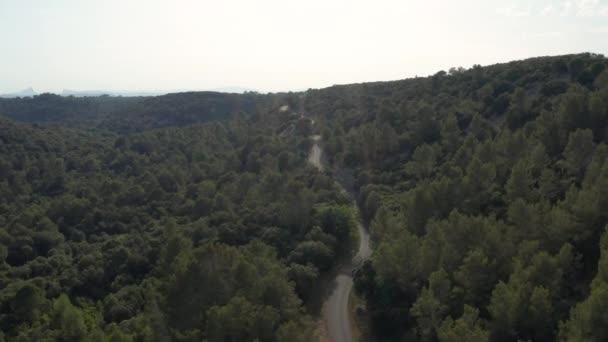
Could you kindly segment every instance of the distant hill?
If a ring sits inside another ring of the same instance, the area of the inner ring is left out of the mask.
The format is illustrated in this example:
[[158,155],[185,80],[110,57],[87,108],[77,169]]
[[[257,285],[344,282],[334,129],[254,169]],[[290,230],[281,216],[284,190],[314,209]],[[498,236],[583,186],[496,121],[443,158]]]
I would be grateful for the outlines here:
[[168,93],[166,92],[142,91],[119,91],[97,90],[89,90],[81,91],[64,89],[60,95],[64,96],[83,97],[88,97],[105,96],[103,95],[112,96],[136,97],[143,96],[158,96],[163,95]]
[[16,120],[34,123],[52,123],[70,127],[79,127],[100,128],[123,132],[131,132],[154,128],[185,125],[206,122],[211,120],[226,119],[237,113],[244,113],[253,114],[256,110],[256,104],[261,102],[265,95],[253,94],[235,94],[215,92],[185,92],[156,96],[92,96],[63,96],[47,93],[30,97],[4,98],[0,99],[0,115]]
[[[73,90],[65,89],[58,95],[64,96],[83,97],[110,96],[134,97],[151,96],[160,96],[170,94],[188,92],[194,91],[189,89],[184,89],[161,91],[133,91],[111,90]],[[234,86],[229,86],[227,87],[222,87],[205,90],[206,91],[224,93],[242,94],[248,92],[255,92],[256,90],[249,88]]]
[[27,97],[31,97],[37,95],[39,95],[30,87],[14,93],[2,94],[0,94],[0,98],[8,98]]
[[[160,96],[170,94],[187,92],[191,92],[194,90],[186,89],[179,89],[163,91],[135,91],[113,90],[76,90],[64,89],[61,93],[55,94],[66,97],[96,97],[101,96],[124,97],[143,97]],[[205,91],[222,93],[241,94],[248,92],[257,92],[255,89],[236,86],[223,87],[213,88]],[[0,98],[9,98],[32,97],[40,94],[30,87],[17,92],[4,94],[0,94]]]
[[79,126],[93,126],[97,124],[106,116],[132,105],[141,98],[99,97],[91,97],[81,98],[65,97],[54,94],[45,93],[31,97],[9,98],[0,99],[0,115],[16,120],[34,123],[55,123],[70,127]]
[[241,94],[247,92],[256,92],[256,90],[251,88],[242,87],[236,86],[229,86],[225,87],[222,87],[210,89],[209,91],[219,92],[226,93],[234,93]]
[[139,131],[139,130],[172,126],[181,126],[228,118],[237,113],[253,114],[256,110],[256,105],[262,101],[265,96],[254,94],[234,94],[214,92],[186,92],[182,93],[176,93],[153,97],[143,97],[131,106],[122,109],[107,116],[101,124],[102,127],[121,132]]

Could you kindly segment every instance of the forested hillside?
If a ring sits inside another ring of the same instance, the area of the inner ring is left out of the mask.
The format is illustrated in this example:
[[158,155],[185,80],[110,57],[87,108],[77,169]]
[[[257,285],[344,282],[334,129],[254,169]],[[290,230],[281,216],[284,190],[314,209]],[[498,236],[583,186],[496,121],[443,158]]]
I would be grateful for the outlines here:
[[0,300],[0,340],[21,341],[220,341],[232,340],[313,341],[317,328],[303,304],[308,302],[318,277],[332,266],[347,244],[352,224],[352,216],[346,199],[335,190],[332,180],[305,164],[310,144],[307,137],[295,134],[279,138],[280,128],[297,118],[269,107],[264,111],[209,124],[151,130],[134,134],[120,134],[102,130],[68,128],[15,122],[0,117]]
[[608,61],[601,55],[583,54],[567,56],[538,58],[485,67],[451,69],[427,78],[334,87],[307,93],[306,110],[318,114],[324,125],[325,150],[334,166],[353,171],[361,209],[370,223],[375,255],[356,277],[356,289],[365,297],[372,322],[372,332],[378,340],[461,341],[608,341],[606,310],[608,304],[606,227],[608,218]]
[[[347,194],[340,192],[334,182],[337,177],[354,193],[373,240],[373,258],[356,272],[355,287],[367,304],[358,319],[370,318],[369,339],[381,341],[608,341],[608,124],[608,60],[601,55],[583,54],[538,58],[470,69],[456,68],[424,78],[340,86],[289,94],[254,94],[186,93],[134,98],[107,97],[75,98],[45,94],[30,98],[0,100],[0,341],[318,341],[313,303],[320,280],[349,251],[354,217]],[[328,172],[320,172],[306,163],[314,129],[319,129]]]
[[269,98],[255,93],[237,94],[210,92],[188,92],[149,97],[116,97],[110,96],[88,97],[66,97],[53,94],[43,94],[31,97],[20,98],[0,99],[0,115],[16,120],[34,123],[55,124],[63,126],[109,130],[122,133],[139,132],[148,129],[196,124],[217,120],[223,120],[231,118],[240,113],[253,113],[260,107],[264,106]]

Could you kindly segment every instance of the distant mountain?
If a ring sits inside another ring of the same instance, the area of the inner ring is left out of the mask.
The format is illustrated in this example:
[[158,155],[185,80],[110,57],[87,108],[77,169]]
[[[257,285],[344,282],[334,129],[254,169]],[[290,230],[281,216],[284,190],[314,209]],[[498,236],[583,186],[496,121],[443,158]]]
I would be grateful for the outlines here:
[[[176,126],[183,126],[215,120],[221,120],[232,117],[235,113],[255,113],[256,107],[266,99],[262,94],[235,94],[206,91],[198,92],[190,92],[172,93],[161,96],[133,98],[137,101],[126,107],[109,113],[100,123],[100,127],[119,132],[134,132],[156,128]],[[128,100],[132,98],[105,98],[108,100]]]
[[0,94],[0,97],[4,98],[8,98],[27,97],[31,97],[37,95],[39,95],[30,87],[14,93],[4,94]]
[[60,95],[63,96],[86,97],[93,97],[106,95],[109,96],[139,97],[140,96],[155,96],[164,95],[169,92],[161,92],[143,91],[139,92],[135,91],[118,91],[96,90],[89,90],[81,91],[64,89]]
[[31,97],[13,98],[0,98],[0,115],[16,120],[34,123],[53,123],[71,127],[97,127],[119,132],[135,132],[155,128],[175,126],[182,126],[229,118],[238,113],[246,113],[253,114],[259,104],[264,102],[266,97],[257,93],[237,94],[205,91],[207,92],[189,92],[175,93],[159,96],[96,96],[91,92],[79,92],[79,96],[65,96],[47,93]]
[[236,93],[241,94],[247,92],[257,92],[257,90],[250,88],[235,86],[230,86],[226,87],[222,87],[211,89],[209,91],[225,93]]
[[[60,95],[63,96],[86,97],[93,97],[106,95],[109,96],[137,97],[144,96],[159,96],[176,93],[190,92],[194,90],[187,89],[183,89],[164,91],[120,91],[98,90],[87,90],[81,91],[64,89]],[[254,89],[235,86],[230,86],[226,87],[221,87],[207,90],[205,91],[224,93],[231,93],[242,94],[246,92],[251,92],[255,91]]]

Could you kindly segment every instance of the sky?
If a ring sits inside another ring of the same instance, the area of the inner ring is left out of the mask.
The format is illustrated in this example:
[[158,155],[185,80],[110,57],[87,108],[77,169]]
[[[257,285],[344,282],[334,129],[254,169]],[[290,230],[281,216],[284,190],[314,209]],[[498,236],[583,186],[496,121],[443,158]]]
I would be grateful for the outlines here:
[[486,65],[537,56],[592,52],[608,55],[608,0],[535,1],[531,0],[484,1],[332,0],[75,0],[0,0],[0,94],[32,87],[38,92],[60,92],[64,89],[77,90],[140,91],[199,90],[231,86],[251,88],[262,92],[296,90],[324,87],[339,84],[400,79],[433,74],[438,71],[460,66],[467,68],[475,64]]

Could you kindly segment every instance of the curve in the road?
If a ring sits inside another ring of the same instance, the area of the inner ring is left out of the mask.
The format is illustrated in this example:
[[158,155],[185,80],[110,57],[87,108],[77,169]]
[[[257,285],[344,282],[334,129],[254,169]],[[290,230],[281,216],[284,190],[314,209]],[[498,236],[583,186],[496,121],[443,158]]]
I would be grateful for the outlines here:
[[[348,304],[350,295],[353,285],[352,271],[362,265],[371,255],[371,249],[369,243],[369,234],[360,222],[356,222],[359,235],[359,244],[358,251],[349,264],[344,266],[334,280],[335,286],[323,305],[323,318],[328,336],[332,342],[353,342],[353,337]],[[322,172],[324,168],[321,161],[322,151],[320,144],[321,137],[316,135],[311,137],[314,142],[309,155],[308,161]],[[353,207],[358,213],[358,207],[353,200]],[[337,181],[336,183],[345,191]]]

